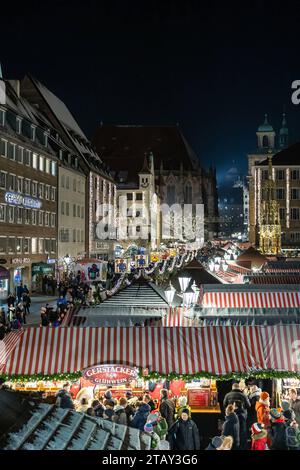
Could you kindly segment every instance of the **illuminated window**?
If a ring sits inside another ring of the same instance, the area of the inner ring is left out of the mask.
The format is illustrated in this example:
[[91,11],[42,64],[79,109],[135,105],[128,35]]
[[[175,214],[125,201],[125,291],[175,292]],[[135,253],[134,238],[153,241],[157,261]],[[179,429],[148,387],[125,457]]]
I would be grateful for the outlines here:
[[6,205],[0,204],[0,220],[1,222],[5,222],[6,220]]
[[39,169],[40,171],[44,171],[44,158],[45,157],[41,156],[39,158]]
[[38,155],[35,153],[33,153],[32,156],[32,167],[35,169],[37,169],[38,165]]
[[35,238],[34,236],[31,240],[31,250],[32,254],[36,254],[37,252],[38,245],[37,240],[36,236]]

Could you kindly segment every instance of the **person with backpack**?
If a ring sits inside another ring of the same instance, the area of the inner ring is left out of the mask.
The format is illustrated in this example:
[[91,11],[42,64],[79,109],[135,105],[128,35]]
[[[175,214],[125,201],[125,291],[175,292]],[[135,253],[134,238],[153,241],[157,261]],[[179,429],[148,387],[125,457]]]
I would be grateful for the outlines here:
[[247,447],[247,411],[251,409],[251,405],[247,396],[241,391],[238,383],[233,383],[231,392],[227,393],[224,399],[223,404],[225,410],[229,404],[234,405],[235,412],[239,420],[239,432],[240,438],[239,449],[244,451]]
[[268,450],[267,440],[268,434],[266,430],[264,429],[264,425],[260,423],[254,423],[251,427],[251,450],[257,451]]
[[178,450],[191,451],[200,449],[200,438],[198,428],[196,424],[189,416],[189,409],[183,409],[181,415],[169,430],[168,437],[168,441],[170,442],[170,446],[172,450]]
[[271,425],[269,430],[270,446],[270,450],[287,450],[287,441],[286,430],[287,426],[286,424],[280,408],[277,409],[273,407],[270,411],[270,415]]

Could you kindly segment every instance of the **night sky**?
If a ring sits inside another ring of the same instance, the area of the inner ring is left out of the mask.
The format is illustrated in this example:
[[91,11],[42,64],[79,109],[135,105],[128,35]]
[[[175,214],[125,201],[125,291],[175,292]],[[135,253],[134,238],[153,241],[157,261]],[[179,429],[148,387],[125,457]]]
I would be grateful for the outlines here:
[[11,2],[12,7],[1,5],[0,56],[4,78],[21,78],[28,71],[65,101],[90,139],[99,122],[121,124],[178,124],[206,167],[211,163],[217,166],[219,179],[232,167],[245,172],[247,163],[246,154],[256,147],[256,130],[266,111],[275,129],[279,128],[283,106],[286,112],[292,141],[300,140],[300,107],[291,103],[291,82],[300,78],[300,2],[285,2],[281,4],[253,0],[240,2],[239,6],[229,2],[205,2],[184,0],[180,2],[164,0],[116,1],[117,0],[79,2],[24,2],[17,7]]

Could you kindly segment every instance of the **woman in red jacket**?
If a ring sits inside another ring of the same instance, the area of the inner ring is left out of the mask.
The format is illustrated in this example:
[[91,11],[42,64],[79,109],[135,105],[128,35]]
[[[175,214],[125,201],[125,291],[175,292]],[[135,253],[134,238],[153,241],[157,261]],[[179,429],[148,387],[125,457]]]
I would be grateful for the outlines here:
[[251,436],[252,440],[251,450],[267,450],[267,432],[264,428],[264,425],[260,423],[254,423],[251,428],[252,434]]

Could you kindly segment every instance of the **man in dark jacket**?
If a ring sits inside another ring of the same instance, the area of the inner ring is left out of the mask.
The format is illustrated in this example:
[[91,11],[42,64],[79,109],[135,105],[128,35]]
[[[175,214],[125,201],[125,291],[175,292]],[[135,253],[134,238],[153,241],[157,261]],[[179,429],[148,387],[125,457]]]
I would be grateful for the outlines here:
[[287,440],[286,431],[287,425],[283,416],[280,409],[273,408],[270,410],[270,414],[271,426],[269,432],[269,436],[271,443],[270,450],[287,450]]
[[169,393],[167,389],[162,389],[160,393],[161,393],[161,401],[159,409],[161,416],[166,419],[168,425],[168,429],[170,429],[174,423],[175,419],[175,405],[173,401],[169,399]]
[[182,411],[181,416],[173,425],[169,430],[168,437],[170,444],[172,450],[187,450],[191,451],[200,449],[200,441],[199,432],[197,426],[195,422],[189,418],[189,410],[184,408]]
[[67,382],[65,385],[64,383],[63,389],[58,392],[57,397],[56,405],[60,407],[60,408],[69,409],[75,409],[75,407],[70,394],[70,386]]
[[237,415],[234,410],[235,410],[234,405],[228,405],[226,409],[226,416],[225,421],[223,425],[223,430],[222,434],[225,436],[231,436],[233,439],[233,445],[232,449],[235,450],[239,449],[240,445],[240,429],[239,420]]
[[130,424],[130,426],[138,429],[143,432],[144,431],[144,427],[151,410],[150,406],[146,403],[140,402],[140,405],[137,410]]
[[295,418],[298,425],[300,426],[300,400],[297,396],[297,390],[294,388],[293,388],[289,390],[290,404],[291,409],[295,412]]
[[233,383],[231,392],[227,393],[224,399],[223,405],[225,410],[228,405],[232,404],[235,408],[235,412],[238,417],[239,421],[240,429],[239,431],[240,435],[240,445],[239,449],[244,451],[247,447],[247,424],[246,426],[247,418],[247,410],[250,410],[251,406],[249,400],[245,394],[239,389],[239,383]]

